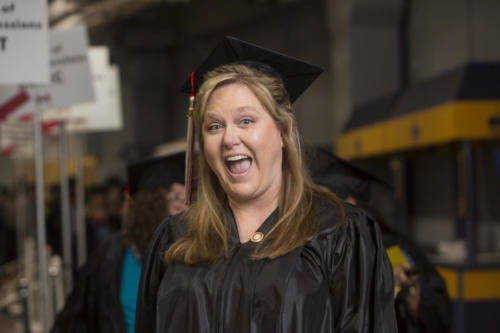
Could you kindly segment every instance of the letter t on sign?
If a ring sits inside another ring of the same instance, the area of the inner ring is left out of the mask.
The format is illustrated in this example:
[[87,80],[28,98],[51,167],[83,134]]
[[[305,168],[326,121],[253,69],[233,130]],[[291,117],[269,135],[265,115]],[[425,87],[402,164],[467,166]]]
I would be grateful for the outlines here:
[[0,51],[5,51],[6,47],[7,40],[7,36],[0,36]]

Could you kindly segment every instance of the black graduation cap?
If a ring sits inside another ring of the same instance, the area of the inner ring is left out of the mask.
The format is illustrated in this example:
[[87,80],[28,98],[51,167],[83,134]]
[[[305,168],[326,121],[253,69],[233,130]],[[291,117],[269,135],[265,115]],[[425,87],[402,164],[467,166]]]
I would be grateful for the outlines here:
[[133,195],[140,190],[153,190],[162,187],[166,187],[175,182],[184,184],[185,150],[177,153],[165,156],[151,158],[146,160],[128,164],[127,167],[127,174],[129,190],[129,194]]
[[314,181],[318,184],[326,187],[343,199],[345,199],[350,196],[358,200],[366,202],[369,200],[371,195],[370,186],[372,182],[380,184],[384,187],[391,189],[393,188],[382,180],[368,173],[331,153],[325,149],[308,147],[306,150],[306,161]]
[[[324,70],[320,67],[286,55],[255,45],[226,35],[222,40],[194,72],[194,91],[197,92],[204,80],[203,75],[221,65],[235,63],[242,64],[272,76],[281,78],[283,82],[290,101],[292,104]],[[186,93],[191,93],[191,79],[188,79],[181,90]]]

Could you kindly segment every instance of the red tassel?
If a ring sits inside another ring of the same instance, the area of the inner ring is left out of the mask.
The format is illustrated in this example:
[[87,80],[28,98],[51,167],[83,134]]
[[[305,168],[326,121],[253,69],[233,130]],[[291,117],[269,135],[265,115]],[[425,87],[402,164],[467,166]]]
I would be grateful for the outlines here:
[[189,205],[192,201],[193,194],[194,188],[193,180],[194,176],[193,165],[193,160],[195,144],[195,129],[193,120],[192,115],[194,108],[195,95],[194,88],[194,71],[191,74],[191,92],[189,102],[188,120],[187,137],[186,165],[185,174],[185,186],[186,190],[185,195],[186,204]]

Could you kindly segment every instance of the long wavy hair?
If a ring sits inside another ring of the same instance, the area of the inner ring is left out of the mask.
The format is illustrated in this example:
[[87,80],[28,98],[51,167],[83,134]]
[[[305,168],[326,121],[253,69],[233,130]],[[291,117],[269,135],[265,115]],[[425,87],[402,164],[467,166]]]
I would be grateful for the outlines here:
[[230,222],[227,217],[225,207],[227,198],[214,172],[210,169],[204,151],[204,140],[201,129],[208,100],[214,91],[223,86],[236,83],[245,85],[252,91],[276,122],[281,131],[284,145],[282,170],[283,178],[279,201],[279,219],[257,247],[253,255],[254,259],[275,258],[286,254],[303,244],[318,233],[318,225],[315,208],[319,200],[326,197],[343,210],[341,200],[328,190],[313,183],[305,166],[302,158],[300,138],[292,112],[291,104],[287,97],[281,80],[241,64],[231,64],[218,67],[205,75],[205,80],[197,94],[193,117],[200,145],[198,164],[198,183],[196,200],[184,211],[182,218],[186,226],[186,233],[171,246],[164,256],[167,262],[177,261],[189,264],[213,262],[228,254],[228,235],[232,232]]

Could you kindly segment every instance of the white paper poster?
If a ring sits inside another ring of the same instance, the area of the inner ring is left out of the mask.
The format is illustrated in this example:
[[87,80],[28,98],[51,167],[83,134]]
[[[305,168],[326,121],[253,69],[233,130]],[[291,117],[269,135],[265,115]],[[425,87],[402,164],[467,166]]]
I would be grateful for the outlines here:
[[48,35],[48,23],[47,0],[0,0],[0,84],[43,84],[49,82],[49,58]]
[[[23,116],[30,114],[35,110],[62,108],[95,100],[93,83],[88,56],[88,42],[86,29],[83,25],[65,30],[51,31],[50,38],[51,62],[51,83],[46,85],[25,85],[14,88],[10,86],[0,86],[0,118],[13,118],[18,119]],[[26,91],[29,100],[15,103],[15,97]],[[5,105],[2,107],[2,100]]]
[[[75,105],[62,113],[58,113],[68,119],[67,126],[68,132],[84,132],[120,130],[123,125],[119,70],[117,66],[109,66],[109,56],[107,48],[101,47],[92,47],[89,52],[89,56],[93,76],[94,88],[96,95],[96,102]],[[43,116],[45,120],[53,119],[57,116],[57,112],[50,111]]]
[[57,108],[66,107],[76,104],[94,101],[94,93],[92,79],[89,62],[87,57],[88,47],[87,29],[83,26],[78,26],[70,29],[51,31],[50,36],[50,62],[51,82],[49,85],[38,88],[38,94],[42,96],[49,96],[47,103],[48,106]]

